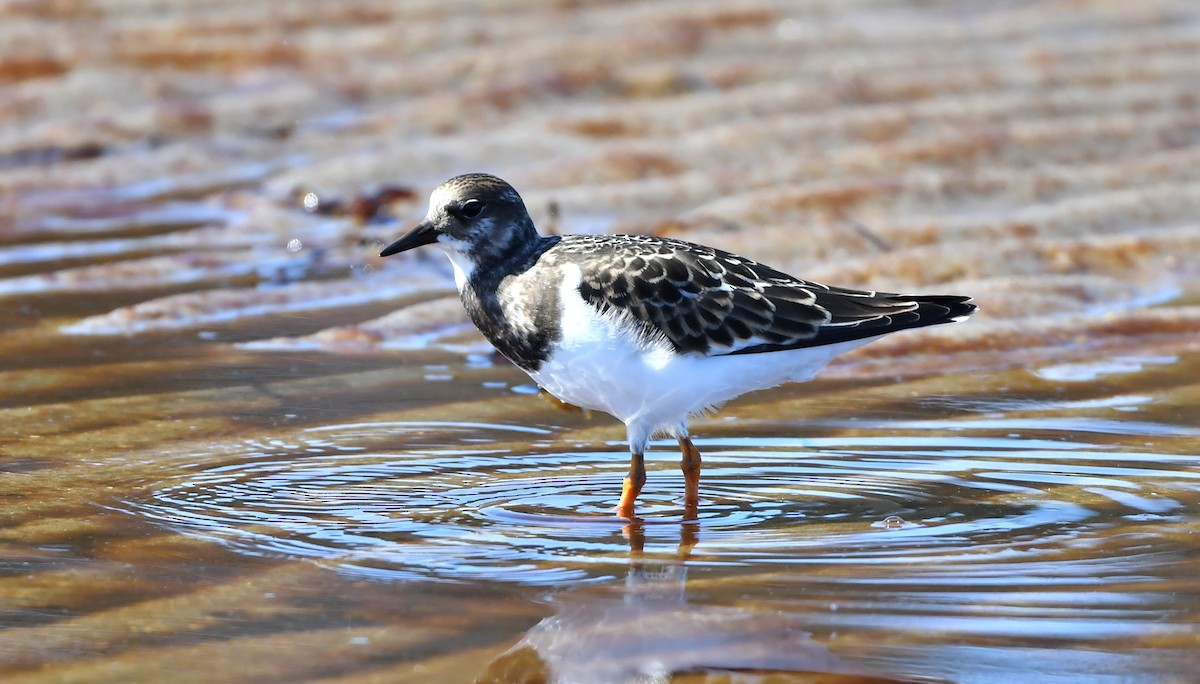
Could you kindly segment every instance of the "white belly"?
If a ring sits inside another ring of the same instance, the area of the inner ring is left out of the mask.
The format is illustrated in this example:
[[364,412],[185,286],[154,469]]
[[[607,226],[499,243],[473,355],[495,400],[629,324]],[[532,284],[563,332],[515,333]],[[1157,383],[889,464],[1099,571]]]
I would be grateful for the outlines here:
[[670,430],[691,416],[709,410],[745,392],[772,387],[786,382],[807,380],[838,355],[870,341],[861,340],[806,349],[725,356],[676,355],[666,341],[649,347],[628,323],[615,314],[601,315],[578,294],[578,272],[566,273],[560,294],[564,317],[561,345],[532,377],[544,389],[565,402],[585,408],[607,412],[627,424],[638,424],[652,431]]

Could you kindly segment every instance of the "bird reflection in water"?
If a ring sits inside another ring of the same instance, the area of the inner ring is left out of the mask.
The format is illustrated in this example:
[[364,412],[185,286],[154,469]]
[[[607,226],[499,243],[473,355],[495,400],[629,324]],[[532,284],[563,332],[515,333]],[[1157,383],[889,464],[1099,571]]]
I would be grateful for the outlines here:
[[552,599],[557,612],[531,628],[517,644],[490,662],[476,680],[476,684],[621,684],[632,682],[690,684],[799,684],[891,684],[941,681],[920,677],[881,674],[837,656],[805,633],[802,616],[779,612],[752,611],[734,607],[688,604],[686,595],[687,561],[699,539],[694,514],[680,526],[681,536],[675,559],[649,561],[644,556],[645,522],[636,518],[621,529],[629,544],[629,573],[620,590],[591,588],[560,593]]

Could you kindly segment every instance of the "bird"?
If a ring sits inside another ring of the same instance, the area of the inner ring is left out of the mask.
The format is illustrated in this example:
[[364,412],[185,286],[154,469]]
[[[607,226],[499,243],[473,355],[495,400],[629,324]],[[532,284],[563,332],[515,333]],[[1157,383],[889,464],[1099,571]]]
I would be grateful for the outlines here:
[[893,332],[963,320],[978,310],[968,296],[899,294],[834,287],[798,278],[743,256],[683,240],[650,235],[582,234],[539,235],[520,195],[509,183],[491,174],[471,173],[452,177],[431,192],[426,218],[381,251],[382,258],[432,244],[448,256],[462,304],[473,323],[494,347],[550,395],[567,404],[610,414],[625,424],[631,462],[615,512],[619,517],[636,521],[636,501],[646,482],[644,458],[649,439],[664,434],[676,439],[682,456],[685,517],[696,520],[702,459],[689,434],[688,422],[747,392],[810,379],[837,356]]

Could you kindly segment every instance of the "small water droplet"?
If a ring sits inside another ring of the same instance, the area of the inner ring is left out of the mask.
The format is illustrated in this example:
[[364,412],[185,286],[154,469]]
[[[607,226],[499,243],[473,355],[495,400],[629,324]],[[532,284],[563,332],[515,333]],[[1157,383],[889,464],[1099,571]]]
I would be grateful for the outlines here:
[[883,520],[873,524],[874,527],[879,527],[885,529],[900,529],[906,526],[907,524],[905,520],[899,516],[891,515],[883,519]]
[[306,211],[313,212],[319,208],[320,200],[316,193],[312,192],[306,192],[302,198],[302,205]]
[[293,238],[287,243],[286,248],[288,252],[293,253],[300,251],[303,247],[303,244],[301,240],[297,238]]

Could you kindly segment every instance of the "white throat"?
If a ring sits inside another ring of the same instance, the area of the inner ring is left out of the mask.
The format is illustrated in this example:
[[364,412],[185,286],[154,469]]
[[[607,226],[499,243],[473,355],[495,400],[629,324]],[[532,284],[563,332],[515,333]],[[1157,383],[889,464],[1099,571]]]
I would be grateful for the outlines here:
[[453,269],[456,288],[461,292],[475,270],[475,263],[467,256],[465,249],[467,244],[442,235],[436,244],[447,256],[451,262]]

